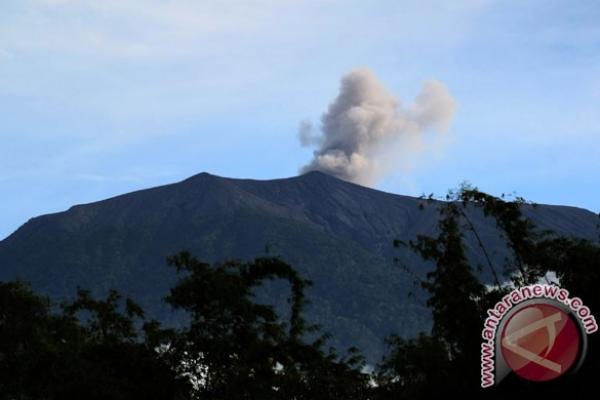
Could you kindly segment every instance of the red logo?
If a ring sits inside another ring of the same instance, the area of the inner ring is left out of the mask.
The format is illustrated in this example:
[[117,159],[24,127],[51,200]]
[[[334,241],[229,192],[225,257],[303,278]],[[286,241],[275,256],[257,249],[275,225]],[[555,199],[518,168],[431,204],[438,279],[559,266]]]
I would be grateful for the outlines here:
[[534,304],[520,310],[510,317],[506,324],[501,337],[501,348],[504,359],[510,368],[521,377],[531,381],[546,381],[557,378],[567,372],[577,360],[581,345],[581,340],[578,326],[571,316],[558,307],[546,304]]

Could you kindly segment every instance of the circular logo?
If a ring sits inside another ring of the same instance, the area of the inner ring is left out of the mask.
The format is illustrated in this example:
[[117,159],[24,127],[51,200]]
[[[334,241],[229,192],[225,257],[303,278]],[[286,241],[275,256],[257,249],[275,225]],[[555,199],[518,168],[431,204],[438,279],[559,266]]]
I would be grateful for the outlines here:
[[547,381],[557,378],[567,372],[577,360],[581,346],[581,338],[578,325],[571,316],[560,308],[549,304],[532,304],[518,311],[510,317],[505,326],[501,336],[501,346],[503,358],[511,369],[521,377],[531,381]]

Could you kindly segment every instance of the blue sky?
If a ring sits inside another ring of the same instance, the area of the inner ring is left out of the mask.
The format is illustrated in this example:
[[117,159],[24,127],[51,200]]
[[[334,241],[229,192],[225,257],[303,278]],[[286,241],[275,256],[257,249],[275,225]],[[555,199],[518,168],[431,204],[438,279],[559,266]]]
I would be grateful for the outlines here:
[[397,171],[380,182],[376,188],[396,193],[415,195],[432,192],[440,194],[466,180],[493,194],[513,192],[539,203],[565,204],[600,210],[600,5],[595,1],[433,1],[265,0],[261,1],[129,0],[1,0],[0,13],[0,239],[8,235],[29,218],[138,189],[177,181],[203,171],[225,176],[263,179],[293,176],[311,157],[311,150],[298,145],[297,131],[301,120],[316,123],[338,93],[341,77],[358,66],[371,68],[391,93],[409,103],[429,78],[445,83],[459,106],[441,150],[420,155],[410,170]]

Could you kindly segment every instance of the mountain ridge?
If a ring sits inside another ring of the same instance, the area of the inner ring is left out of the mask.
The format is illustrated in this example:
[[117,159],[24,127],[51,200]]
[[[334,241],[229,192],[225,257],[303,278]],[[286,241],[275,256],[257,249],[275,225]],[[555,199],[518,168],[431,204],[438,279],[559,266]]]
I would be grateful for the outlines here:
[[[91,203],[75,205],[64,211],[32,218],[0,243],[0,281],[18,278],[30,281],[35,289],[56,298],[71,297],[78,286],[91,289],[94,294],[101,295],[113,287],[137,299],[148,311],[150,316],[175,326],[179,321],[161,301],[177,278],[174,271],[165,266],[165,257],[185,248],[206,261],[215,262],[230,258],[247,259],[265,255],[280,256],[315,284],[307,293],[313,303],[308,310],[309,321],[320,324],[336,338],[333,344],[341,350],[355,344],[364,351],[370,361],[376,361],[383,351],[383,337],[391,333],[411,335],[429,328],[430,318],[423,296],[414,287],[411,276],[393,263],[394,257],[410,267],[421,276],[432,267],[407,249],[393,249],[393,239],[408,241],[420,234],[435,234],[438,218],[436,202],[384,192],[343,181],[320,172],[310,172],[297,177],[267,180],[225,178],[206,173],[197,174],[179,182],[136,191]],[[527,206],[526,212],[544,229],[555,229],[561,233],[595,239],[597,235],[596,216],[591,212],[573,207],[541,205],[536,208]],[[496,265],[500,268],[506,253],[494,223],[475,210],[468,210]],[[286,290],[274,283],[269,285],[258,295],[261,300],[285,307]],[[467,250],[475,262],[483,262],[473,238],[466,236]],[[416,292],[415,296],[408,298],[409,292]]]

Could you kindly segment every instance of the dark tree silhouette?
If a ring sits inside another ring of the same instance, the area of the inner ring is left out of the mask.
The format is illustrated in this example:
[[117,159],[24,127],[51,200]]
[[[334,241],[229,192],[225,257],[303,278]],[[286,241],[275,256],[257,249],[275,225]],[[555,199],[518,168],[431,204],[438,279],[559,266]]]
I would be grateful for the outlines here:
[[[27,285],[18,282],[0,283],[0,399],[174,399],[189,392],[187,380],[178,376],[171,366],[163,360],[150,343],[139,337],[131,316],[141,316],[141,309],[130,300],[125,301],[125,313],[120,312],[119,302],[120,296],[112,291],[106,300],[94,300],[87,291],[80,291],[76,300],[64,306],[64,312],[53,312],[51,302],[46,298],[35,294]],[[86,314],[86,322],[82,322],[74,316],[78,313]]]
[[[185,251],[170,258],[169,262],[185,275],[172,290],[166,301],[175,308],[188,311],[191,315],[191,324],[181,332],[173,348],[179,359],[182,372],[192,377],[197,385],[196,397],[204,399],[315,399],[359,398],[366,389],[366,377],[354,368],[363,361],[353,353],[348,359],[338,360],[334,352],[325,353],[321,348],[327,337],[322,335],[313,343],[304,343],[305,334],[316,331],[316,327],[308,325],[302,315],[305,301],[304,288],[310,283],[300,277],[293,268],[278,258],[261,258],[245,263],[232,261],[212,266],[197,260]],[[282,321],[271,305],[256,304],[252,291],[268,279],[284,279],[290,286],[290,312],[288,321]]]
[[481,339],[480,334],[487,311],[510,289],[501,285],[497,268],[493,264],[483,242],[478,242],[494,278],[495,287],[485,287],[474,274],[464,250],[463,232],[471,232],[479,238],[478,233],[468,217],[467,208],[479,207],[485,215],[494,219],[512,254],[512,260],[503,266],[503,275],[516,286],[534,283],[551,271],[556,273],[562,286],[584,299],[593,311],[600,308],[597,292],[600,282],[600,247],[597,242],[560,236],[550,231],[540,231],[523,213],[523,206],[535,208],[520,197],[511,201],[489,195],[469,186],[463,186],[459,191],[450,193],[443,204],[435,203],[440,209],[439,234],[435,237],[420,236],[409,245],[424,258],[435,262],[435,269],[427,274],[420,284],[429,295],[428,305],[432,310],[433,328],[430,334],[424,334],[416,339],[407,340],[393,336],[389,340],[390,354],[385,357],[377,372],[378,387],[375,391],[380,398],[406,398],[410,399],[439,398],[458,395],[477,398],[512,399],[532,395],[556,397],[570,395],[583,388],[594,390],[600,358],[596,335],[590,335],[588,357],[583,367],[577,374],[542,384],[534,384],[512,376],[497,387],[485,390],[479,389],[479,354]]

